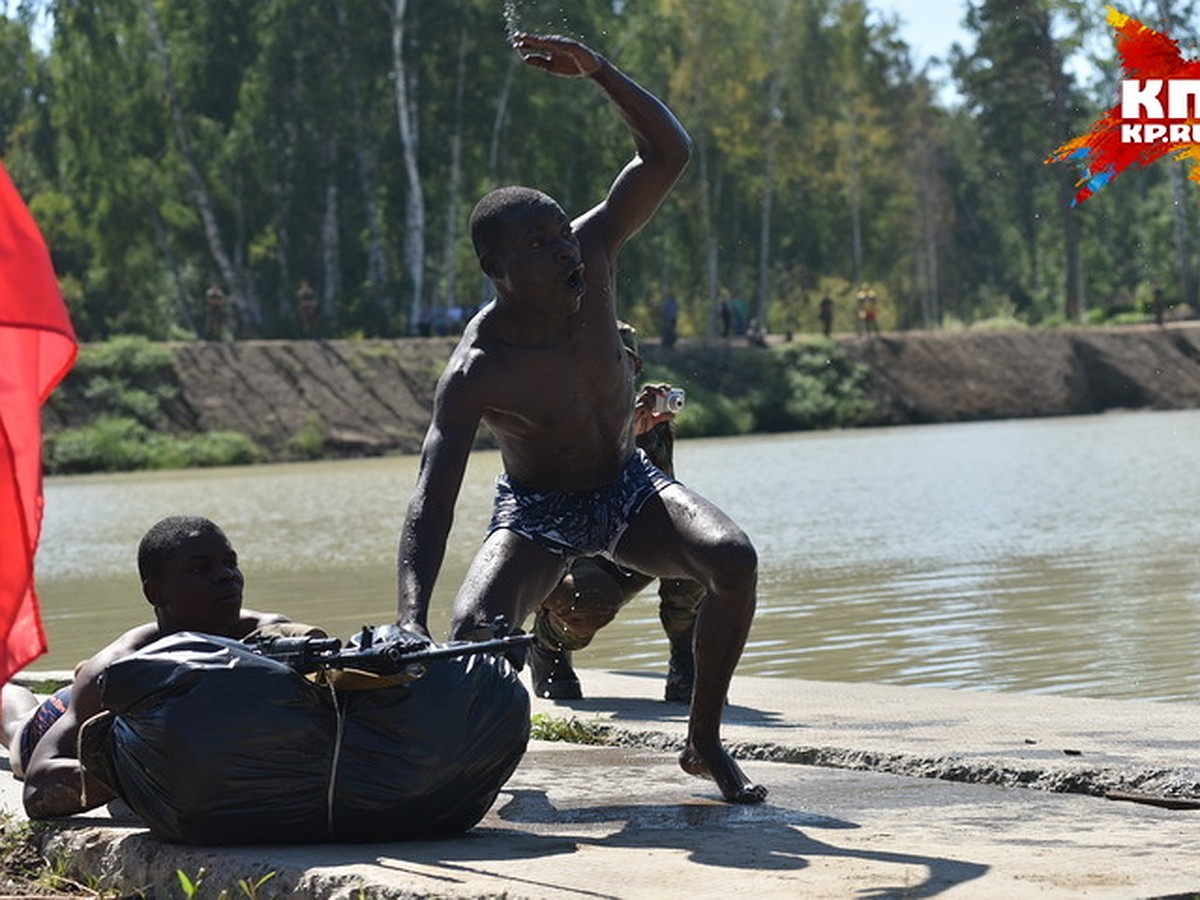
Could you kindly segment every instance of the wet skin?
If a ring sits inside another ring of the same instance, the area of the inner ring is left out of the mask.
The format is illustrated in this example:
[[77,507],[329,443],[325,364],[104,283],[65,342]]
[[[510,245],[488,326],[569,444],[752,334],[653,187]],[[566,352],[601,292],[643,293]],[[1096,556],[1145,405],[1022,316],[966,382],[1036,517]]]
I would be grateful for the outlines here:
[[[554,200],[538,192],[504,209],[497,232],[480,250],[480,264],[498,295],[469,322],[439,382],[415,491],[408,506],[398,550],[399,622],[423,629],[459,491],[479,423],[486,423],[498,442],[505,472],[530,489],[569,492],[592,491],[615,480],[634,451],[634,368],[616,330],[615,261],[621,246],[648,221],[687,165],[691,140],[663,104],[583,45],[563,38],[517,35],[513,45],[529,64],[563,77],[589,77],[620,110],[638,151],[616,178],[603,202],[571,221]],[[767,791],[746,777],[719,741],[720,722],[730,681],[748,634],[755,607],[757,556],[746,535],[717,507],[678,483],[651,498],[630,522],[612,554],[618,563],[651,576],[695,579],[709,592],[696,621],[695,678],[687,747],[679,762],[688,773],[712,779],[729,802],[750,803],[762,801]],[[452,612],[451,637],[467,637],[500,614],[516,625],[537,609],[565,575],[568,560],[535,542],[502,528],[487,536],[458,592]]]
[[187,630],[239,639],[265,624],[286,621],[281,615],[253,612],[242,607],[244,580],[236,555],[225,535],[216,529],[195,532],[181,541],[164,563],[160,573],[143,581],[143,594],[155,609],[156,621],[129,630],[77,667],[67,710],[37,743],[26,771],[23,800],[30,818],[47,818],[74,814],[109,801],[115,795],[80,766],[77,754],[77,740],[81,724],[103,711],[99,678],[110,663],[152,643],[164,635]]

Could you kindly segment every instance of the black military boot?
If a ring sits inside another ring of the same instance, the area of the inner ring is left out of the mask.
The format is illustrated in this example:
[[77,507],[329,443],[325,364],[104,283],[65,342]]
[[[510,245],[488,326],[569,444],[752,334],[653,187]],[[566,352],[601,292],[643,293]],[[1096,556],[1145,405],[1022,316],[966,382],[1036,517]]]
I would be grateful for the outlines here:
[[670,637],[670,657],[665,692],[665,700],[669,702],[678,702],[690,704],[692,696],[694,677],[694,661],[693,648],[694,624],[684,632]]
[[582,692],[579,680],[572,667],[570,651],[562,649],[548,650],[536,642],[529,647],[528,658],[534,695],[538,697],[556,700],[573,700],[582,699]]

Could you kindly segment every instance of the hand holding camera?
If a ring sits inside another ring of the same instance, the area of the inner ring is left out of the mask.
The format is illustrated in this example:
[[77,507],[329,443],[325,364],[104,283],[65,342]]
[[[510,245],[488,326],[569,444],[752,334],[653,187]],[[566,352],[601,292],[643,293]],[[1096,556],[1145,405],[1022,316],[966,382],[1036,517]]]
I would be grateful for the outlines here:
[[641,435],[659,425],[670,421],[684,408],[686,395],[684,389],[674,388],[668,384],[644,384],[635,400],[634,411],[634,435]]
[[686,399],[686,393],[684,389],[678,388],[670,388],[669,390],[656,394],[652,410],[655,415],[667,413],[678,414],[683,410]]

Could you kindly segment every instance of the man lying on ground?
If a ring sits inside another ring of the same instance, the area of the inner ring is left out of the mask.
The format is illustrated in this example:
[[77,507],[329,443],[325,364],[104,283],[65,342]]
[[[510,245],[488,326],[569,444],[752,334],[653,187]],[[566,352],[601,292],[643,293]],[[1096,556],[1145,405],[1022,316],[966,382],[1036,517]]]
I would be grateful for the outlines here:
[[242,640],[260,627],[289,621],[282,615],[250,611],[242,607],[244,580],[236,553],[222,530],[207,518],[177,515],[158,522],[143,536],[138,549],[138,566],[144,596],[154,609],[155,621],[133,628],[77,666],[73,683],[42,701],[24,687],[11,683],[4,685],[0,699],[4,745],[9,748],[13,775],[24,780],[24,803],[27,814],[34,819],[68,816],[114,800],[114,793],[82,769],[77,754],[77,739],[81,725],[102,710],[99,677],[109,664],[171,634],[187,630]]

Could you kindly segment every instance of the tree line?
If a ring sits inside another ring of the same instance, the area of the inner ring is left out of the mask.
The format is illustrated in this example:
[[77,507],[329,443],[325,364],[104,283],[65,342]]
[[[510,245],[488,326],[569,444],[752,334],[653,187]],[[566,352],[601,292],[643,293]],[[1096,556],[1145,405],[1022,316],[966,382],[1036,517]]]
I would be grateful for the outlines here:
[[[569,4],[536,0],[20,0],[0,25],[0,155],[47,238],[78,333],[85,341],[132,333],[156,338],[405,335],[451,330],[490,295],[472,254],[465,221],[476,198],[500,183],[542,187],[574,214],[595,203],[633,151],[627,134],[598,91],[523,67],[507,43],[513,30],[562,32],[581,38],[667,101],[694,137],[694,162],[655,220],[624,250],[618,275],[621,314],[652,335],[663,297],[676,297],[682,335],[718,334],[723,302],[774,331],[816,331],[820,298],[834,299],[836,327],[850,327],[855,293],[869,285],[886,328],[921,328],[1000,317],[1044,324],[1139,309],[1157,288],[1180,309],[1196,303],[1196,200],[1180,161],[1165,162],[1120,177],[1084,206],[1071,207],[1076,171],[1045,158],[1115,103],[1120,72],[1102,3],[1079,0],[966,0],[960,11],[975,46],[954,48],[944,69],[917,64],[894,19],[863,0],[573,0]],[[1193,0],[1138,0],[1120,9],[1186,43],[1195,12]]]

